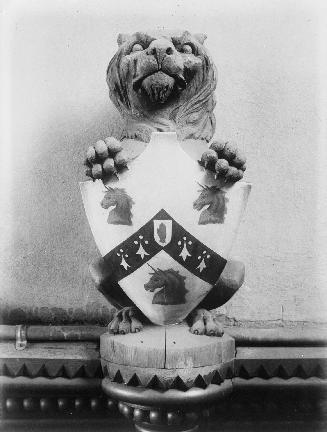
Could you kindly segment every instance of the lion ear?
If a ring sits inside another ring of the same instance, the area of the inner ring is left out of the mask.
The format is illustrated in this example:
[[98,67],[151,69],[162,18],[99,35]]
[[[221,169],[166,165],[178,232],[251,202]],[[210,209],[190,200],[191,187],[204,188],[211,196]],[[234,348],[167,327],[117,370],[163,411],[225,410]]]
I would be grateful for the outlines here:
[[129,35],[124,33],[119,33],[121,34],[118,34],[117,40],[118,46],[120,46],[127,41],[130,37]]
[[203,44],[206,39],[207,39],[207,35],[203,33],[198,33],[194,35],[195,39],[200,43]]

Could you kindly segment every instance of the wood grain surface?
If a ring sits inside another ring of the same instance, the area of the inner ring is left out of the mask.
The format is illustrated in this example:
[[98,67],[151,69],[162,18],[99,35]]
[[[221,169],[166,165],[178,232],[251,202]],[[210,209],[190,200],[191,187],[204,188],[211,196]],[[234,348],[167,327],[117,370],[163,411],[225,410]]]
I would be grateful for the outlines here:
[[105,334],[101,336],[100,350],[101,358],[115,364],[133,367],[138,367],[160,369],[189,369],[217,365],[227,362],[233,359],[235,354],[235,344],[233,339],[226,334],[222,337],[212,337],[201,335],[195,335],[189,332],[189,327],[185,324],[168,326],[153,326],[145,327],[143,331],[137,334],[119,335],[115,335]]
[[108,333],[101,335],[100,340],[100,354],[103,359],[123,365],[127,365],[143,367],[156,368],[160,369],[165,367],[165,327],[159,326],[146,326],[140,333],[136,333],[124,335],[112,335]]

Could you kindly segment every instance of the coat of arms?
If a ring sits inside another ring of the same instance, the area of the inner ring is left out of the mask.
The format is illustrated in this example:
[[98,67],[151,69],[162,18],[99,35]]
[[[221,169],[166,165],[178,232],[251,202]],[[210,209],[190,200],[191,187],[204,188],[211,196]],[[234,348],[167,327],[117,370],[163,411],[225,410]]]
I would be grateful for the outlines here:
[[[105,188],[101,181],[81,183],[81,188],[87,215],[96,241],[105,262],[110,263],[113,278],[128,296],[152,322],[159,324],[175,323],[185,318],[208,293],[219,277],[224,268],[234,235],[241,217],[249,186],[245,183],[238,183],[229,188],[222,188],[214,178],[205,176],[203,168],[184,154],[174,133],[154,133],[152,139],[145,151],[130,165],[128,175],[121,177],[119,183],[114,178]],[[155,173],[147,169],[149,162],[159,153],[160,157],[157,163]],[[178,167],[183,163],[183,177],[178,174]]]

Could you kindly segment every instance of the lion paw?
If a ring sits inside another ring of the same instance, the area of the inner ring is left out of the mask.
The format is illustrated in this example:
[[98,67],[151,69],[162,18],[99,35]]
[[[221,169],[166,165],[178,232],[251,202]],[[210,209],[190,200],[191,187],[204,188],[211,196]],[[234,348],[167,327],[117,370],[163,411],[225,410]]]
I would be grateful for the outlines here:
[[226,182],[235,182],[242,179],[246,168],[246,159],[242,152],[237,149],[234,143],[220,140],[217,140],[212,142],[208,150],[203,153],[199,163],[206,168],[216,173],[216,177],[224,178]]
[[99,179],[103,180],[108,179],[113,175],[117,175],[120,170],[127,167],[128,159],[120,142],[113,137],[109,137],[104,140],[97,141],[95,145],[89,147],[86,153],[86,158],[85,163],[86,167],[85,174],[94,180]]
[[224,332],[222,324],[217,321],[212,313],[204,309],[196,309],[192,314],[191,318],[193,324],[190,329],[190,332],[197,335],[218,336],[223,336]]
[[118,311],[117,311],[111,323],[109,323],[108,328],[109,333],[116,334],[120,334],[135,333],[141,331],[143,327],[140,321],[136,317],[136,309],[133,307],[125,307]]

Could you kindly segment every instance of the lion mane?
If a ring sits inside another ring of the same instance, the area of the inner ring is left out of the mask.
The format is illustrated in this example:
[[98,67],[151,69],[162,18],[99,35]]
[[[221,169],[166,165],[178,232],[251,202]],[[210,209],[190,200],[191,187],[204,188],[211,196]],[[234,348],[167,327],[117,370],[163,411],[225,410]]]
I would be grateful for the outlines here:
[[214,93],[217,81],[216,69],[210,57],[203,44],[206,36],[202,34],[192,34],[186,30],[182,32],[137,32],[132,35],[119,35],[117,40],[118,44],[118,50],[110,62],[107,71],[107,80],[110,98],[121,114],[124,122],[122,138],[133,138],[148,142],[152,131],[176,131],[179,139],[197,139],[210,141],[215,130],[215,117],[213,111],[216,103]]

